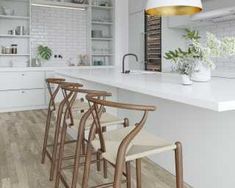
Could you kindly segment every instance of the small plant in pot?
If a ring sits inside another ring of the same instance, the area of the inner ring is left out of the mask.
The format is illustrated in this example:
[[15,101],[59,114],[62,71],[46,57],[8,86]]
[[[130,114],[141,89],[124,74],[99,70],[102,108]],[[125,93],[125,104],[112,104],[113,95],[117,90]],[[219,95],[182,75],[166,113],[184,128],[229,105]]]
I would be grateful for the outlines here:
[[42,62],[44,62],[50,60],[50,59],[52,55],[52,50],[47,46],[39,45],[37,49],[38,50],[37,55],[37,59],[41,61]]
[[[194,64],[192,63],[191,59],[186,57],[188,55],[180,49],[177,50],[168,52],[165,57],[167,60],[171,60],[174,64],[173,70],[181,75],[182,79],[182,84],[185,85],[191,85],[192,83],[191,79],[190,78],[194,68]],[[184,56],[184,58],[181,57]]]

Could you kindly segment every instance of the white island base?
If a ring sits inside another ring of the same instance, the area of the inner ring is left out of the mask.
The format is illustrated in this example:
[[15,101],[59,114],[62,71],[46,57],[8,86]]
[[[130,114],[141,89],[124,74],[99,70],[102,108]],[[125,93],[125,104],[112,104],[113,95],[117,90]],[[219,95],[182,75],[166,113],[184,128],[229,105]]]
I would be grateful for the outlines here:
[[[126,83],[121,84],[121,82],[119,87],[115,81],[115,75],[111,74],[109,79],[105,77],[104,73],[102,77],[98,77],[95,73],[89,74],[91,72],[66,72],[60,71],[56,76],[64,77],[69,80],[83,83],[87,88],[107,90],[113,93],[113,99],[118,100],[123,102],[143,104],[157,105],[157,111],[150,114],[145,128],[155,134],[172,142],[179,141],[183,142],[184,172],[184,180],[193,187],[198,188],[235,188],[235,148],[232,143],[235,143],[235,111],[230,109],[227,112],[222,104],[223,110],[217,109],[211,110],[205,100],[205,108],[202,108],[203,102],[198,106],[191,104],[187,104],[188,98],[185,104],[179,101],[170,100],[155,96],[140,93],[141,83],[137,81],[141,75],[136,75],[136,87],[139,92],[135,92],[133,87],[123,88]],[[174,174],[174,156],[172,152],[163,154],[151,156],[152,160]],[[218,105],[210,105],[218,108],[220,101],[230,105],[229,101],[232,93],[228,93],[229,100],[217,101]],[[119,113],[119,116],[136,118],[133,114],[123,114]],[[195,101],[191,92],[195,90],[192,87],[187,94],[192,97],[193,104]],[[124,75],[125,79],[133,82],[133,75],[128,76]],[[174,81],[175,88],[188,86],[180,86],[180,82]],[[162,80],[161,84],[157,83],[156,79],[156,87],[163,87],[162,82],[167,82]],[[145,75],[143,79],[147,79],[151,75]],[[205,91],[201,90],[201,96],[205,95]],[[227,91],[217,91],[218,94]],[[235,80],[230,83],[235,85]],[[193,94],[198,96],[198,92]],[[228,90],[232,91],[231,86]],[[113,76],[113,82],[110,80]],[[209,84],[209,88],[213,87]],[[107,81],[102,81],[103,78]],[[177,92],[172,90],[172,93]],[[169,86],[172,87],[168,81]],[[167,81],[172,80],[171,78]]]

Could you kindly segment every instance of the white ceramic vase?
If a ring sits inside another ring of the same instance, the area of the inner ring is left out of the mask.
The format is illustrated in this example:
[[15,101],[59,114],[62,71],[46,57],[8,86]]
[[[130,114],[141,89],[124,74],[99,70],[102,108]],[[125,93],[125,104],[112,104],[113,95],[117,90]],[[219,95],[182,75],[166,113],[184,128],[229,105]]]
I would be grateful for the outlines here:
[[201,82],[207,82],[211,80],[211,71],[210,67],[204,64],[200,61],[199,60],[196,64],[194,73],[191,75],[191,79],[192,81]]
[[185,85],[192,85],[192,82],[189,76],[190,75],[183,74],[181,75],[182,79],[182,84]]

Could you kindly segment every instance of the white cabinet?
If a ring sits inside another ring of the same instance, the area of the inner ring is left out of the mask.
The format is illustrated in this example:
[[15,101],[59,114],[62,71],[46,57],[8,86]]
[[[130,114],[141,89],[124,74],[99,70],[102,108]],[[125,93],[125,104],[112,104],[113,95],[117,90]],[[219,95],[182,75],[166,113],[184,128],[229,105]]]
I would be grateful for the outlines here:
[[10,71],[8,72],[0,72],[0,111],[2,112],[22,110],[26,110],[42,108],[46,107],[46,98],[45,75],[45,71]]
[[130,14],[135,13],[139,11],[143,11],[145,8],[146,4],[146,0],[137,0],[139,1],[135,0],[129,0],[129,12]]
[[136,62],[135,58],[130,58],[129,61],[129,68],[132,69],[144,69],[145,43],[145,39],[144,30],[145,30],[144,26],[145,22],[145,18],[144,11],[140,11],[129,15],[129,52],[134,53],[138,56],[138,62]]
[[0,90],[8,90],[25,89],[29,89],[44,88],[44,82],[45,74],[43,71],[39,72],[32,72],[26,71],[28,72],[1,72],[0,75]]
[[32,107],[41,106],[45,105],[45,90],[43,89],[34,89],[32,90],[20,90],[4,91],[0,91],[0,103],[1,109],[5,109],[6,110],[10,108],[17,108]]

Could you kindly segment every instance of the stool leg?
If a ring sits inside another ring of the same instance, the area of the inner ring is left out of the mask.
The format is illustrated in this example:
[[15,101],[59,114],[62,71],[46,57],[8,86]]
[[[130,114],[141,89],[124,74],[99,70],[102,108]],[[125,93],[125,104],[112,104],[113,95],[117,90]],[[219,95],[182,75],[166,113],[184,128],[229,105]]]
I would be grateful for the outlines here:
[[[84,132],[82,131],[78,131],[77,143],[76,144],[75,156],[74,165],[73,172],[72,183],[71,188],[76,188],[79,171],[80,159],[81,148],[85,153],[85,149],[86,148],[82,149],[84,146]],[[85,154],[84,152],[83,154]]]
[[104,178],[107,179],[108,177],[108,171],[107,173],[108,164],[107,160],[103,159],[103,168]]
[[45,163],[45,159],[46,155],[47,145],[48,139],[51,120],[51,113],[52,113],[50,109],[50,107],[49,105],[48,111],[45,130],[44,140],[42,154],[42,158],[41,163],[43,164]]
[[126,176],[127,184],[127,188],[131,188],[131,165],[130,161],[128,162],[126,162]]
[[136,159],[136,183],[137,185],[136,186],[137,188],[141,188],[142,187],[141,174],[141,159]]
[[97,171],[100,171],[101,169],[101,161],[100,163],[101,159],[101,156],[99,152],[97,152],[96,157],[97,163],[96,161],[97,165]]
[[96,132],[96,128],[97,127],[93,126],[90,131],[90,133],[87,145],[87,152],[85,162],[85,166],[83,175],[82,188],[88,188],[88,184],[90,171],[91,160],[92,154],[92,149],[91,142],[94,137],[94,136]]
[[176,173],[176,188],[181,188],[185,187],[182,185],[184,184],[183,179],[183,164],[182,149],[182,144],[179,142],[176,143],[175,155],[175,159]]
[[52,181],[54,177],[54,175],[57,159],[57,155],[59,140],[60,129],[60,125],[56,125],[56,128],[54,138],[53,146],[52,159],[50,173],[50,181]]
[[62,163],[64,154],[64,149],[66,137],[67,129],[67,125],[65,124],[64,123],[61,134],[61,139],[59,152],[58,161],[56,172],[56,175],[55,188],[58,188],[59,187],[61,172]]
[[[106,180],[108,177],[108,172],[107,174],[108,169],[107,171],[108,166],[108,162],[104,159],[103,160],[103,175]],[[107,127],[102,127],[102,132],[106,132],[107,131]],[[101,155],[101,154],[100,153],[100,155]]]

